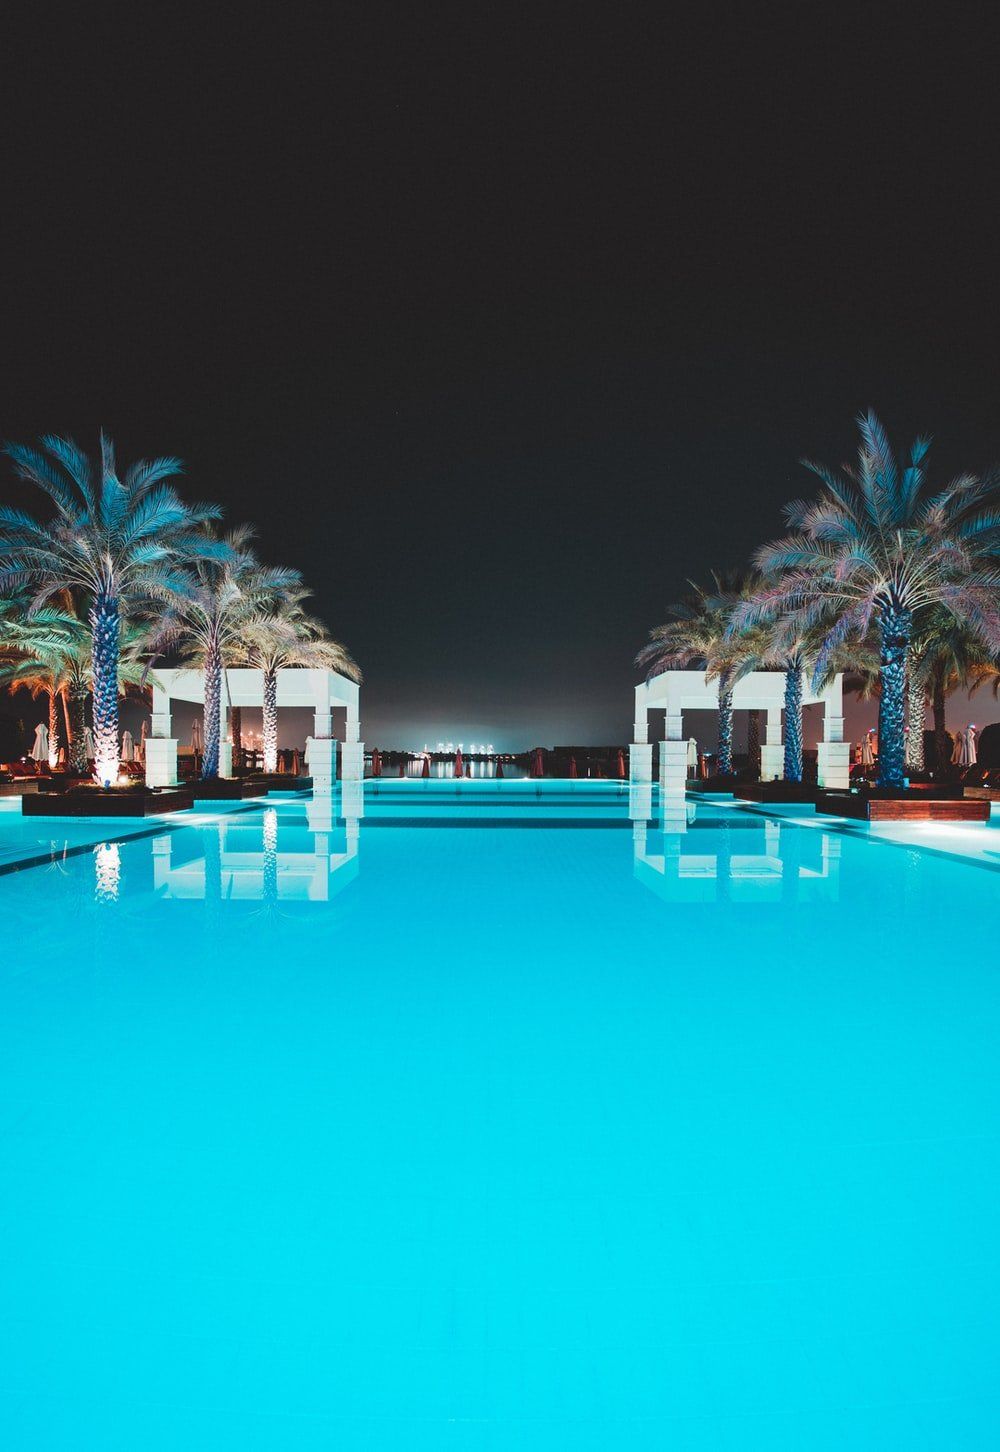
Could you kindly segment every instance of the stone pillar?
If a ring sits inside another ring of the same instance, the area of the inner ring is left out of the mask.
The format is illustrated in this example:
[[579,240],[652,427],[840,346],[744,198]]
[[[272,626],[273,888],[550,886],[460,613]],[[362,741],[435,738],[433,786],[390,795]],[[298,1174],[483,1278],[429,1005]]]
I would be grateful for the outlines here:
[[681,711],[671,711],[668,705],[665,718],[666,738],[660,745],[660,777],[661,801],[684,799],[687,779],[687,743],[683,736],[683,719]]
[[329,738],[332,733],[331,711],[329,705],[325,706],[316,706],[314,713],[314,738]]
[[767,707],[766,738],[761,747],[761,768],[760,777],[761,781],[782,780],[784,773],[784,753],[781,726],[781,707]]
[[218,774],[220,778],[231,778],[233,774],[232,764],[233,750],[231,741],[221,741],[219,747],[219,757]]
[[333,793],[336,776],[336,759],[337,743],[335,739],[328,737],[314,737],[310,744],[308,770],[313,782],[313,797],[329,797]]
[[171,738],[171,703],[170,698],[161,688],[154,686],[152,696],[151,733],[152,737]]
[[850,784],[850,743],[843,740],[843,717],[824,712],[824,736],[818,747],[818,786],[830,789],[848,789]]
[[353,782],[362,780],[364,775],[364,744],[359,741],[344,740],[341,750],[341,777],[344,782]]
[[346,718],[345,741],[352,744],[359,742],[360,732],[359,712],[357,703],[348,703],[346,710]]
[[634,739],[630,751],[630,779],[633,784],[652,783],[652,744]]
[[177,740],[172,738],[162,738],[154,735],[147,737],[145,748],[145,780],[149,787],[164,787],[176,785],[178,781],[177,764]]

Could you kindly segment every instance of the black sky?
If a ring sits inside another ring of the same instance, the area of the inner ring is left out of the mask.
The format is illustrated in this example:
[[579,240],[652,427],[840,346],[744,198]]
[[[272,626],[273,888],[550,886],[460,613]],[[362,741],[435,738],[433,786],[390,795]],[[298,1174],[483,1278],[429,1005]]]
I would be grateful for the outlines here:
[[872,403],[901,442],[920,429],[934,433],[939,470],[982,466],[1000,455],[996,378],[998,312],[996,34],[918,23],[913,6],[856,13],[848,8],[570,7],[543,6],[327,6],[305,21],[294,7],[90,10],[49,29],[26,12],[7,29],[2,60],[3,175],[0,433],[16,440],[58,430],[92,442],[103,423],[126,455],[177,452],[187,461],[190,496],[219,499],[230,518],[256,521],[267,557],[301,567],[331,628],[353,648],[366,673],[365,738],[409,746],[443,734],[511,745],[627,738],[634,652],[689,576],[738,562],[779,526],[779,506],[806,486],[795,461],[805,452],[837,463],[853,446],[852,415]]

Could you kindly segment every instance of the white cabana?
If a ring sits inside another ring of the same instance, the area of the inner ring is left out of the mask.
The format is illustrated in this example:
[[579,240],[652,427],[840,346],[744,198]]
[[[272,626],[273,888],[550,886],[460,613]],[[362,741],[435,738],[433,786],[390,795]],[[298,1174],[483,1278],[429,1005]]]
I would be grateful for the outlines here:
[[[363,778],[363,744],[360,740],[359,684],[339,673],[328,669],[282,667],[277,674],[277,708],[306,707],[314,712],[313,739],[310,746],[309,765],[316,795],[330,795],[336,776],[337,742],[332,733],[333,712],[344,711],[344,735],[341,747],[342,776],[345,781]],[[153,688],[152,728],[146,742],[146,781],[151,786],[174,785],[177,781],[177,740],[171,732],[171,699],[204,704],[204,672],[188,669],[158,670]],[[263,708],[263,671],[239,667],[227,670],[222,700],[231,707]],[[219,776],[232,775],[232,744],[224,740],[220,745]]]
[[[660,787],[665,796],[684,796],[689,746],[684,733],[684,711],[718,709],[718,682],[700,671],[666,670],[636,687],[634,736],[630,759],[632,783],[652,781],[652,745],[649,741],[648,712],[665,712],[665,735],[660,747]],[[760,671],[747,674],[733,688],[733,710],[757,710],[766,712],[766,738],[761,747],[761,780],[777,780],[783,776],[782,715],[786,675],[780,671]],[[849,784],[849,743],[843,740],[842,676],[838,675],[821,693],[811,690],[807,674],[802,677],[802,705],[822,704],[824,708],[823,738],[818,749],[818,785],[845,789]]]

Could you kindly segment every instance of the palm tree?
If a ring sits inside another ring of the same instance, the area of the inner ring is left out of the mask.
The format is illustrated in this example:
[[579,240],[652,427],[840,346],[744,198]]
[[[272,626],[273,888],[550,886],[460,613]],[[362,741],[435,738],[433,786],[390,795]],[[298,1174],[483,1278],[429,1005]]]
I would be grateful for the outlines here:
[[[91,690],[93,674],[92,643],[90,626],[76,614],[68,598],[61,607],[44,606],[4,625],[10,646],[0,667],[0,678],[12,688],[25,687],[35,695],[48,694],[49,702],[50,767],[58,761],[58,701],[62,702],[66,724],[69,768],[74,775],[85,776],[89,770],[85,734],[87,699]],[[124,621],[120,632],[117,683],[118,693],[123,696],[129,688],[142,690],[151,682],[146,661],[147,629],[138,622]],[[118,749],[116,744],[114,776],[118,774]]]
[[712,572],[714,589],[705,589],[691,581],[692,592],[670,608],[668,622],[651,631],[649,643],[637,654],[636,663],[647,670],[647,679],[665,670],[699,668],[718,681],[718,775],[733,775],[733,687],[749,655],[756,648],[743,633],[731,630],[734,605],[751,587],[748,576],[734,572],[722,575]]
[[[931,702],[934,738],[934,768],[938,775],[947,771],[951,758],[946,716],[946,697],[962,687],[972,691],[996,678],[997,659],[970,626],[941,608],[926,612],[912,646],[908,677],[909,749],[908,761],[912,770],[923,770],[923,727],[928,696]],[[920,756],[913,749],[915,736],[919,737]]]
[[301,578],[296,570],[263,566],[252,549],[253,529],[242,525],[224,536],[222,551],[192,560],[187,585],[168,611],[156,638],[159,649],[180,644],[182,657],[204,670],[204,749],[202,780],[218,777],[221,730],[221,693],[223,668],[238,659],[244,630],[263,613],[276,607],[283,593],[298,586]]
[[822,627],[823,641],[814,666],[814,675],[823,675],[830,655],[849,637],[863,639],[874,624],[880,647],[879,786],[903,786],[907,665],[915,620],[932,606],[941,606],[976,632],[990,648],[1000,647],[999,572],[993,562],[1000,553],[1000,517],[993,482],[964,474],[933,495],[925,492],[927,439],[915,441],[905,467],[898,466],[880,422],[871,411],[858,419],[861,441],[857,466],[836,472],[804,460],[825,486],[816,501],[795,501],[784,511],[792,532],[758,551],[754,561],[769,581],[740,614],[742,624],[792,617],[797,630]]
[[178,459],[167,457],[135,463],[119,478],[112,441],[101,433],[99,460],[93,461],[71,440],[52,435],[43,437],[38,449],[14,443],[5,446],[18,477],[40,488],[54,507],[54,517],[43,524],[19,509],[0,508],[0,590],[30,585],[34,590],[33,609],[67,588],[82,590],[91,601],[90,612],[96,779],[105,785],[116,778],[118,767],[118,669],[123,619],[151,600],[163,602],[187,587],[184,565],[222,550],[201,528],[221,513],[215,505],[185,505],[167,481],[181,473]]
[[263,674],[263,769],[271,774],[277,770],[277,678],[279,669],[289,667],[315,667],[335,670],[359,682],[362,675],[345,647],[328,637],[321,622],[304,614],[302,603],[309,593],[301,589],[287,592],[258,615],[246,621],[241,630],[241,638],[233,657],[233,662],[261,670]]

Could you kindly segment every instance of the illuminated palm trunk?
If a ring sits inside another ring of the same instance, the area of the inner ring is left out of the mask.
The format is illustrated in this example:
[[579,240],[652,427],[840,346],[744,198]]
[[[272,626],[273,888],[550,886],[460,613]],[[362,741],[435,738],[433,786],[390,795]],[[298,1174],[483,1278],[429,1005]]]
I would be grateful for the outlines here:
[[242,709],[233,705],[230,709],[230,735],[233,751],[233,762],[234,768],[242,767]]
[[911,660],[908,673],[907,694],[907,720],[906,759],[907,769],[910,774],[921,773],[925,770],[924,736],[924,727],[926,704],[926,697],[924,687]]
[[60,727],[59,694],[55,689],[48,691],[48,722],[49,738],[48,761],[49,768],[53,769],[58,765],[60,741]]
[[86,703],[88,692],[85,686],[78,685],[70,689],[70,713],[71,723],[69,761],[71,773],[76,776],[86,776],[89,770],[86,741]]
[[751,776],[755,779],[759,779],[761,768],[761,711],[752,709],[748,714],[747,745],[748,763]]
[[720,683],[718,702],[718,760],[717,767],[719,775],[728,776],[733,774],[733,694],[731,689],[724,689]]
[[797,657],[785,671],[784,708],[784,749],[783,770],[785,780],[797,783],[802,782],[803,766],[803,721],[801,661]]
[[935,771],[938,779],[945,774],[950,763],[950,746],[946,722],[946,693],[943,678],[936,672],[932,689],[932,708],[934,743],[934,759]]
[[905,777],[906,666],[909,651],[912,622],[911,612],[890,605],[884,608],[879,619],[880,643],[880,676],[881,690],[878,719],[878,744],[879,748],[877,786],[891,788],[902,788]]
[[217,645],[213,644],[206,652],[204,675],[205,680],[204,699],[204,751],[201,776],[203,780],[217,779],[219,771],[222,669],[221,654]]
[[263,768],[266,773],[275,773],[277,769],[278,736],[277,731],[277,672],[275,668],[269,667],[263,671],[263,705],[262,718]]
[[120,640],[120,614],[118,599],[109,595],[97,596],[89,617],[92,634],[93,711],[95,752],[95,779],[99,785],[109,785],[117,782],[120,762],[119,748],[118,671]]

